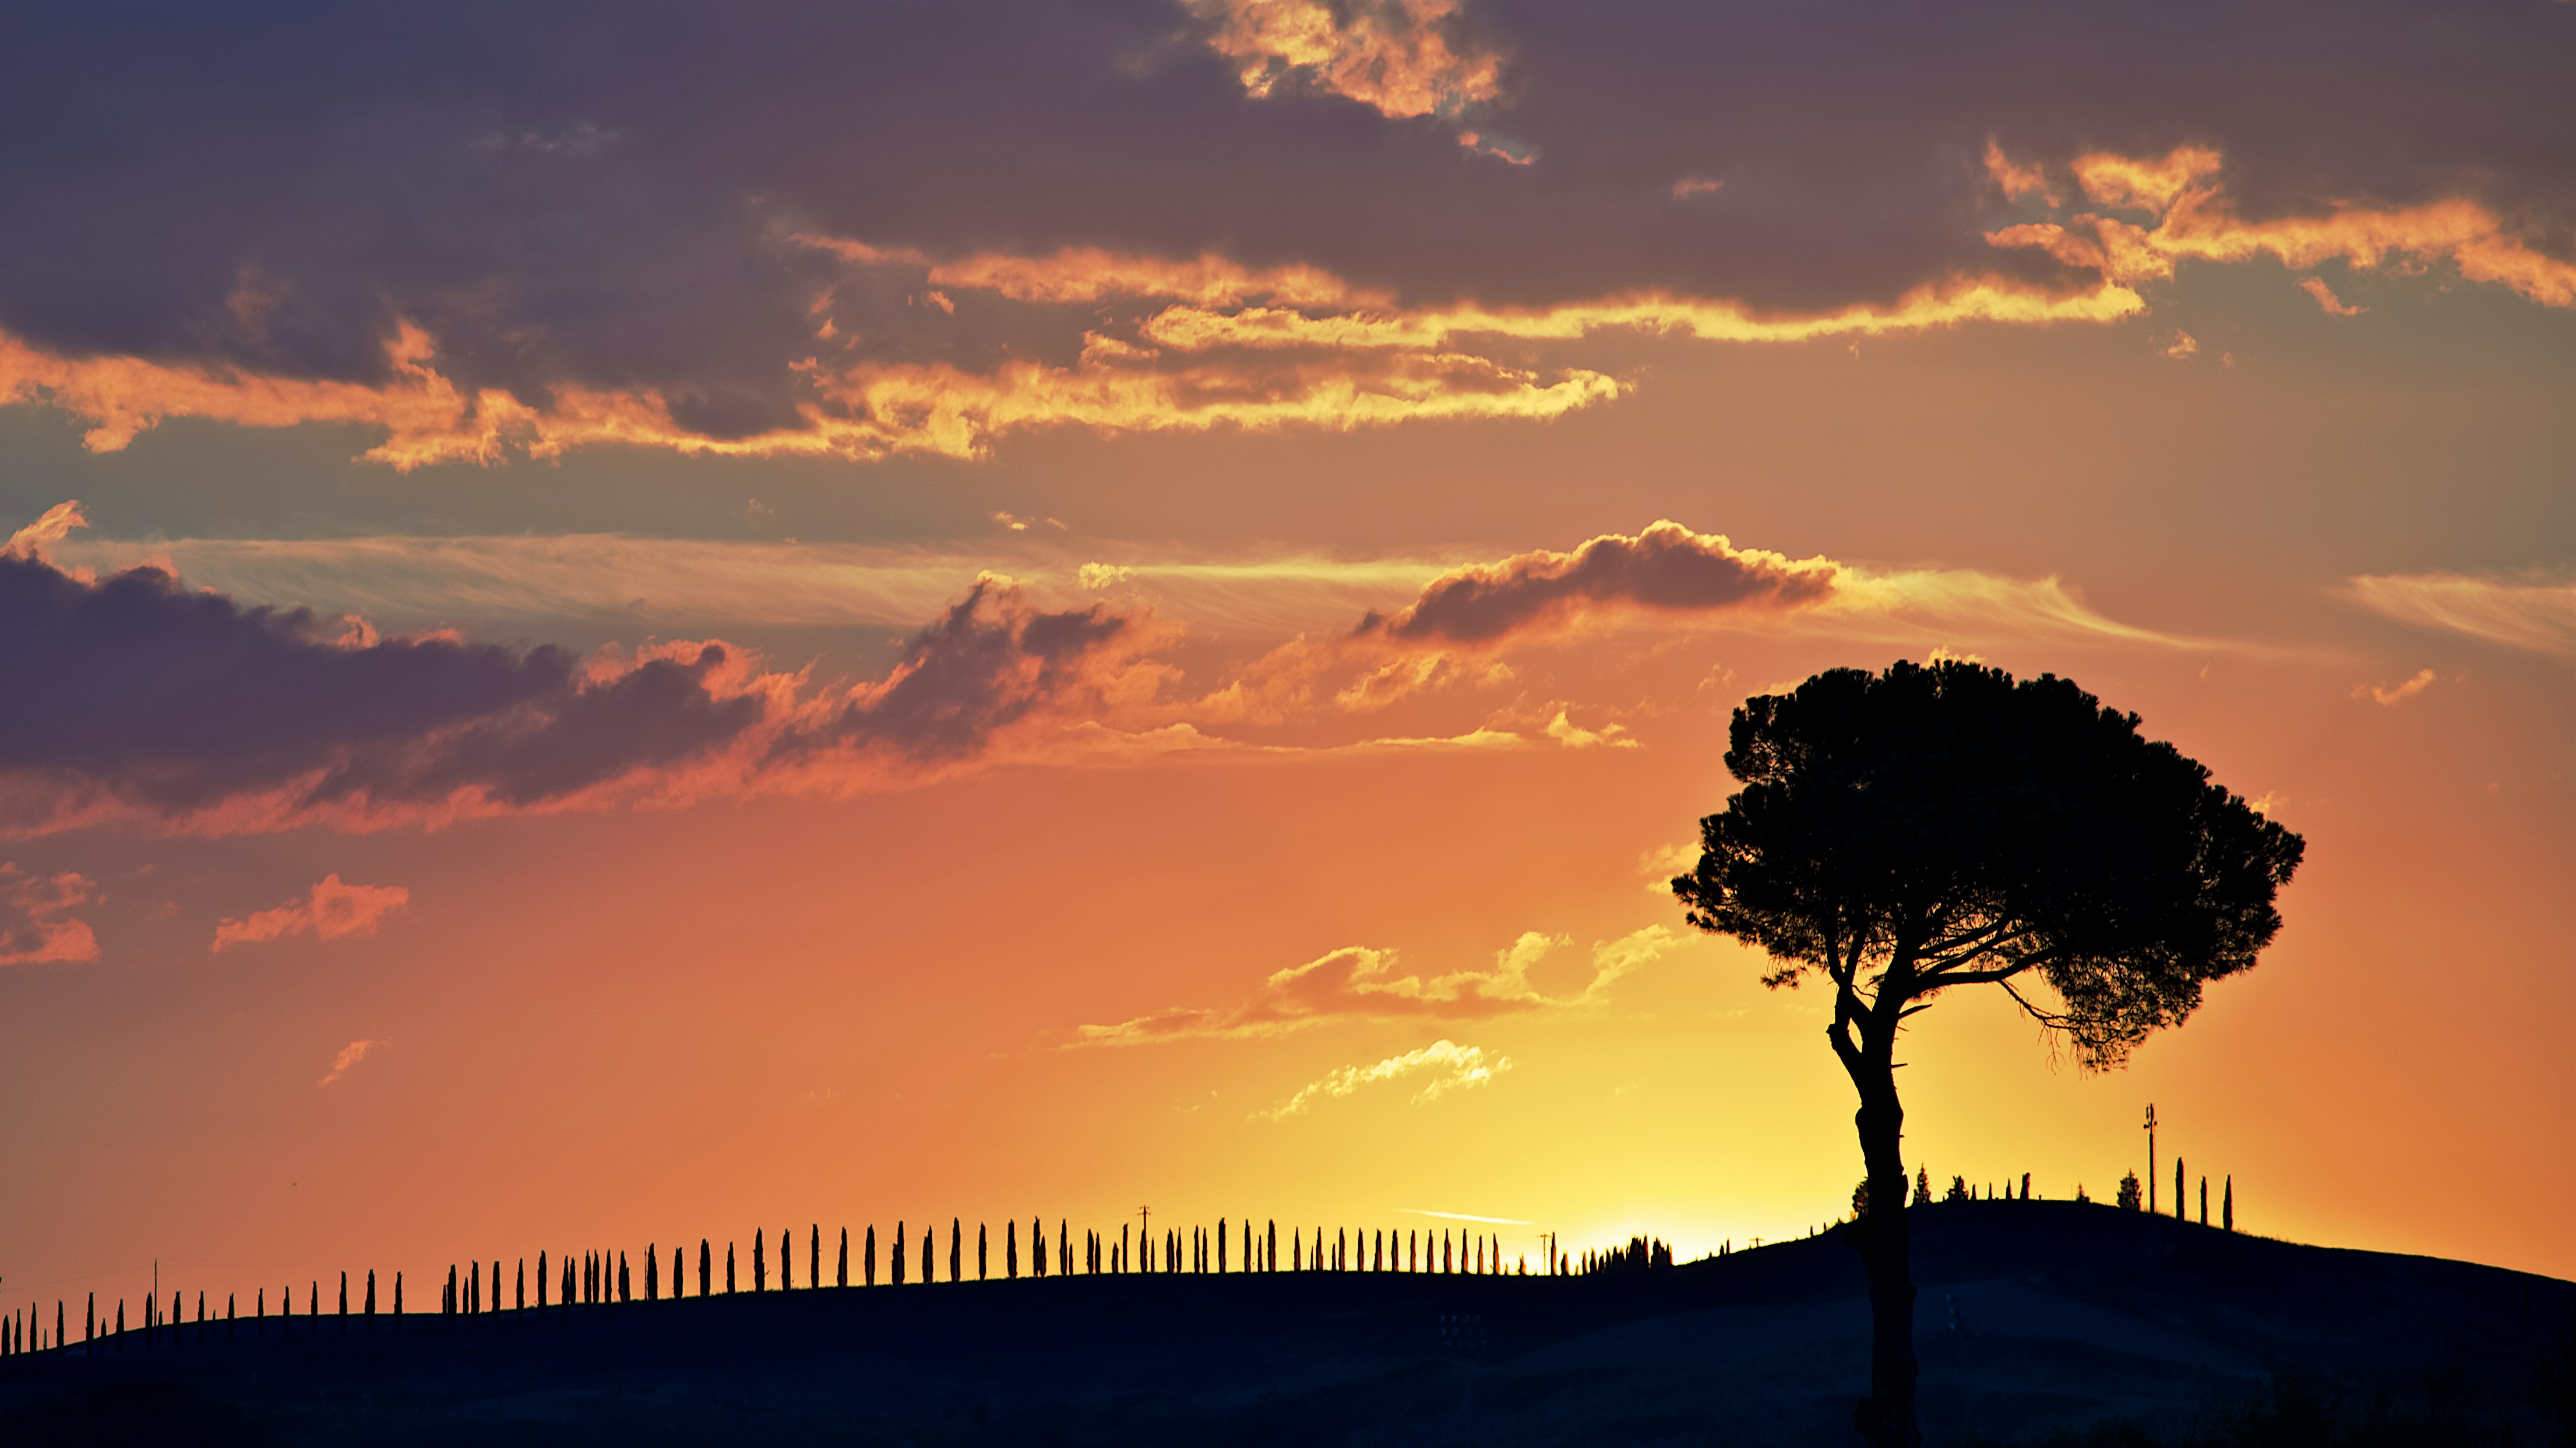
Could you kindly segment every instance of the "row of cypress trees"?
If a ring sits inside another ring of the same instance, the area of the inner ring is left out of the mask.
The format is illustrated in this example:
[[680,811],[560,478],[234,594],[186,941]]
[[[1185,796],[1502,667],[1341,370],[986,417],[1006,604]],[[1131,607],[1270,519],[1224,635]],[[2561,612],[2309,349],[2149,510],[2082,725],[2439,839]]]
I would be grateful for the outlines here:
[[[193,1325],[196,1339],[202,1341],[211,1326],[234,1338],[246,1320],[256,1335],[265,1335],[268,1317],[264,1287],[257,1292],[253,1315],[245,1320],[238,1314],[236,1297],[227,1294],[219,1317],[212,1314],[206,1293],[197,1293],[194,1323],[189,1322],[184,1294],[174,1289],[165,1312],[156,1295],[148,1295],[141,1304],[142,1321],[129,1331],[124,1299],[115,1300],[112,1319],[101,1314],[95,1293],[88,1294],[81,1344],[105,1343],[121,1354],[130,1341],[146,1351],[158,1344],[177,1345],[184,1330]],[[63,1349],[72,1345],[67,1326],[67,1304],[58,1299],[51,1332],[45,1330],[40,1303],[10,1313],[0,1320],[0,1356]],[[372,1328],[378,1312],[377,1275],[371,1268],[365,1274],[357,1317],[364,1327]],[[336,1317],[338,1331],[346,1333],[351,1316],[349,1273],[340,1273]],[[310,1284],[307,1318],[318,1332],[324,1316],[318,1278]],[[279,1319],[281,1332],[292,1330],[292,1284],[281,1290]],[[392,1284],[391,1313],[403,1313],[402,1276],[397,1271]]]
[[[1238,1253],[1234,1225],[1222,1218],[1211,1228],[1168,1229],[1154,1237],[1123,1224],[1114,1242],[1098,1229],[1082,1234],[1080,1271],[1091,1274],[1203,1274],[1331,1271],[1497,1274],[1506,1272],[1499,1238],[1445,1229],[1438,1232],[1349,1229],[1289,1233],[1285,1264],[1275,1219],[1257,1232],[1248,1218],[1241,1221]],[[688,1295],[686,1249],[674,1247],[665,1277],[659,1246],[646,1247],[640,1275],[622,1250],[537,1255],[532,1282],[527,1259],[517,1261],[503,1308],[504,1262],[453,1264],[440,1288],[440,1314],[458,1316],[637,1300],[654,1301]],[[925,1224],[915,1239],[899,1224],[892,1233],[887,1260],[889,1286],[939,1281],[936,1225]],[[0,1356],[70,1346],[65,1303],[58,1300],[50,1334],[36,1304],[0,1320]],[[1075,1238],[1068,1221],[1060,1221],[1051,1246],[1042,1219],[1030,1221],[1027,1262],[1032,1277],[1076,1274]],[[244,1326],[263,1336],[271,1317],[263,1287],[246,1319],[230,1295],[214,1318],[204,1292],[197,1294],[195,1327],[201,1340],[210,1324],[235,1337]],[[183,1294],[173,1291],[166,1313],[156,1297],[146,1297],[136,1342],[147,1350],[165,1327],[173,1344],[185,1319]],[[123,1352],[129,1338],[124,1300],[115,1301],[111,1326],[90,1294],[81,1343],[109,1342]],[[768,1292],[772,1257],[767,1233],[756,1230],[750,1253],[749,1289]],[[786,1228],[776,1238],[777,1290],[796,1289],[795,1234]],[[952,1218],[946,1246],[946,1281],[967,1281],[962,1219]],[[807,1234],[804,1285],[819,1288],[824,1276],[824,1240],[816,1223]],[[697,1296],[717,1295],[712,1240],[700,1240],[695,1267]],[[1001,1269],[1008,1280],[1022,1275],[1021,1238],[1017,1221],[1005,1223]],[[878,1232],[865,1227],[858,1264],[860,1285],[878,1285]],[[831,1274],[835,1288],[851,1286],[851,1236],[845,1227],[838,1235]],[[1562,1275],[1628,1257],[1642,1246],[1582,1260],[1559,1257],[1542,1268]],[[378,1312],[377,1273],[366,1271],[356,1317],[371,1329]],[[991,1278],[990,1226],[980,1223],[974,1245],[974,1280]],[[722,1292],[739,1291],[736,1244],[729,1242],[723,1257]],[[340,1274],[336,1322],[343,1333],[352,1317],[349,1274]],[[310,1285],[306,1317],[319,1330],[324,1314],[318,1278]],[[291,1286],[282,1290],[277,1318],[285,1332],[294,1318]],[[390,1312],[405,1312],[403,1275],[392,1277]],[[1670,1249],[1657,1243],[1652,1256],[1669,1266]]]

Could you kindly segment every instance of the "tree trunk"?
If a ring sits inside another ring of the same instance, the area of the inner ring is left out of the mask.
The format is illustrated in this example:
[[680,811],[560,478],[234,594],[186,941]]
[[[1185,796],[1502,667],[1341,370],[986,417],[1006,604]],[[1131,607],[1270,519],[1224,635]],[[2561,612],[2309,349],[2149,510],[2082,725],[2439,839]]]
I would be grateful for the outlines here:
[[1906,1175],[1901,1159],[1902,1110],[1888,1057],[1892,1043],[1869,1043],[1860,1062],[1848,1062],[1863,1102],[1855,1118],[1866,1162],[1869,1209],[1854,1222],[1849,1235],[1864,1267],[1872,1308],[1871,1396],[1856,1405],[1854,1421],[1864,1440],[1875,1448],[1918,1448],[1922,1441],[1916,1418],[1917,1363],[1913,1335],[1914,1288],[1910,1278]]

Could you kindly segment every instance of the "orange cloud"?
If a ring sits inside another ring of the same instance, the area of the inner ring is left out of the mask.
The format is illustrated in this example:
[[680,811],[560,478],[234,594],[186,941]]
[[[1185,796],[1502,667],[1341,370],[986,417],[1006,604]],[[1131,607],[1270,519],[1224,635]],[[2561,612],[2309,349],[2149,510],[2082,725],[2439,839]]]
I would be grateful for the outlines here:
[[[2296,271],[2339,260],[2357,269],[2408,272],[2447,262],[2467,281],[2500,284],[2545,307],[2576,307],[2576,264],[2547,255],[2509,234],[2497,216],[2475,201],[2455,197],[2401,209],[2338,204],[2324,215],[2248,221],[2238,216],[2218,179],[2223,160],[2216,151],[2184,146],[2158,160],[2096,153],[2077,158],[2072,169],[2086,196],[2100,206],[2149,214],[2149,226],[2101,214],[2079,214],[2065,223],[2026,223],[1988,233],[1991,245],[2041,249],[2065,264],[2097,272],[2107,285],[2170,279],[2178,262],[2188,259],[2233,263],[2268,255]],[[2328,292],[2318,299],[2335,310]]]
[[1076,1027],[1071,1046],[1133,1045],[1173,1039],[1270,1035],[1339,1019],[1465,1019],[1597,1005],[1618,980],[1667,953],[1682,940],[1660,924],[1592,946],[1590,979],[1577,991],[1552,996],[1533,985],[1529,973],[1566,940],[1536,932],[1523,933],[1511,946],[1496,952],[1490,969],[1457,971],[1427,979],[1418,974],[1397,975],[1397,952],[1369,947],[1346,947],[1270,975],[1254,999],[1229,1008],[1173,1008],[1113,1024]]
[[2434,670],[2426,667],[2398,685],[2391,687],[2365,684],[2356,687],[2353,693],[2355,698],[2367,698],[2384,707],[2391,707],[2426,690],[2438,680]]
[[1471,104],[1491,100],[1499,93],[1500,59],[1494,53],[1455,44],[1451,34],[1464,0],[1185,0],[1193,12],[1212,27],[1207,42],[1217,54],[1235,63],[1239,82],[1252,97],[1268,97],[1284,85],[1311,87],[1367,104],[1392,119],[1454,113]]
[[31,874],[14,863],[0,863],[0,966],[96,961],[100,950],[89,925],[68,915],[70,911],[97,898],[93,882],[80,874],[68,872],[47,876]]
[[383,1039],[361,1039],[353,1041],[338,1052],[328,1073],[316,1083],[318,1087],[326,1087],[343,1078],[373,1051],[390,1045],[390,1041]]
[[408,888],[344,884],[335,872],[314,885],[305,897],[238,919],[224,919],[217,924],[210,951],[218,954],[229,946],[268,941],[309,932],[324,940],[374,933],[385,915],[408,904]]
[[2338,316],[2358,316],[2368,309],[2363,307],[2344,304],[2321,277],[2312,276],[2301,279],[2299,286],[2314,298],[2326,314]]
[[1983,159],[1986,172],[2009,200],[2017,200],[2026,195],[2037,195],[2053,208],[2060,205],[2058,195],[2040,166],[2018,164],[2008,159],[1994,140],[1989,139]]

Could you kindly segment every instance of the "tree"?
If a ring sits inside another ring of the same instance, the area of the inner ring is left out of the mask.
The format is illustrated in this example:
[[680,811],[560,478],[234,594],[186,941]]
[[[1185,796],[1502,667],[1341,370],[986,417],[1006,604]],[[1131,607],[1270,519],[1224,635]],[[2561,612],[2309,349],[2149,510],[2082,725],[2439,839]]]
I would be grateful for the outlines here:
[[2232,1186],[2232,1173],[2224,1178],[2222,1206],[2222,1229],[2232,1233],[2234,1225]]
[[1019,1273],[1019,1253],[1015,1219],[1006,1220],[1006,1246],[1005,1257],[1006,1279],[1015,1281]]
[[2184,1219],[2186,1215],[2186,1180],[2183,1157],[2177,1155],[2175,1161],[2175,1186],[2176,1216],[2178,1220]]
[[978,1281],[988,1280],[989,1274],[988,1270],[989,1260],[988,1224],[979,1222],[976,1263]]
[[836,1272],[836,1288],[846,1288],[849,1284],[849,1242],[846,1227],[840,1228]]
[[[2273,900],[2298,866],[2303,842],[2210,780],[2208,770],[2068,681],[2045,675],[2025,682],[1983,665],[1949,661],[1819,673],[1788,694],[1751,697],[1734,713],[1725,765],[1743,787],[1702,823],[1703,852],[1693,872],[1672,881],[1693,925],[1762,947],[1774,960],[1764,984],[1789,988],[1812,970],[1830,982],[1835,998],[1826,1037],[1860,1097],[1855,1120],[1875,1201],[1898,1202],[1905,1187],[1894,1051],[1905,1021],[1953,986],[1996,984],[2094,1070],[2115,1067],[2152,1031],[2187,1019],[2207,983],[2250,967],[2281,925]],[[1856,1220],[1848,1236],[1862,1260],[1873,1303],[1872,1390],[1854,1420],[1871,1444],[1918,1444],[1906,1213],[1887,1210]]]
[[702,1238],[698,1264],[698,1279],[701,1298],[710,1295],[712,1280],[712,1262],[710,1239]]
[[872,1223],[865,1230],[863,1253],[863,1284],[870,1287],[875,1286],[876,1254],[876,1237]]
[[2118,1188],[2116,1203],[2120,1209],[2134,1211],[2143,1209],[2143,1189],[2136,1174],[2132,1171],[2125,1174]]
[[949,1257],[950,1281],[954,1283],[962,1281],[962,1226],[959,1219],[952,1217],[952,1232]]

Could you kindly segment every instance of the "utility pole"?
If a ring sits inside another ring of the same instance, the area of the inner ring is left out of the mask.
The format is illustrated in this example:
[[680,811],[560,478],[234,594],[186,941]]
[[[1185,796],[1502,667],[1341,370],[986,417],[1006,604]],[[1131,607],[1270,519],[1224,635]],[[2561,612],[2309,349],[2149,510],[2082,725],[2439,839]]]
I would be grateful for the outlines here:
[[2156,1164],[2155,1133],[2157,1122],[2154,1105],[2150,1102],[2146,1108],[2144,1126],[2149,1138],[2149,1171],[2147,1175],[2147,1213],[2152,1216],[2156,1211]]

